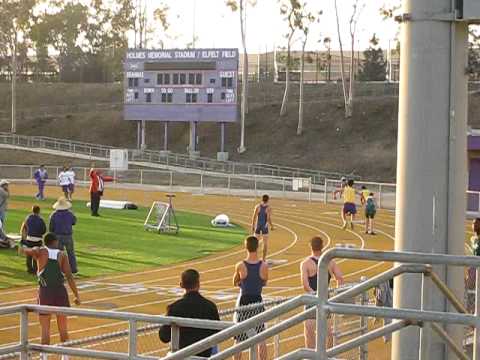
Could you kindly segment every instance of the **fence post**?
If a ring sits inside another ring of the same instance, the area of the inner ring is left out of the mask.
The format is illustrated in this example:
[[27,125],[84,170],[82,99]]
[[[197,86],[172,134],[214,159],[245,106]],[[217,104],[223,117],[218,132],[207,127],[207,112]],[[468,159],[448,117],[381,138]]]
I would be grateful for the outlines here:
[[[274,359],[275,359],[279,358],[280,354],[280,334],[278,334],[274,336]],[[278,316],[275,320],[275,325],[277,325],[280,321],[279,317]]]
[[282,180],[282,186],[283,196],[284,200],[286,196],[285,192],[286,186],[285,181],[285,177],[283,177]]
[[[420,339],[419,360],[425,360],[430,358],[431,331],[430,323],[424,321],[420,329]],[[421,310],[429,310],[425,307],[430,303],[431,293],[431,284],[426,274],[422,274],[421,297]]]
[[[338,342],[337,339],[340,332],[338,328],[338,318],[337,320],[338,314],[333,313],[332,315],[331,313],[332,323],[332,346],[336,346]],[[338,294],[338,290],[339,289],[335,288],[333,290],[334,295],[336,295]]]
[[250,360],[257,360],[257,344],[256,344],[254,345],[250,348],[249,354],[250,352],[250,358],[249,356]]
[[254,186],[255,194],[255,198],[257,198],[257,177],[258,176],[254,175]]
[[203,192],[203,171],[200,175],[200,190],[202,194]]
[[20,354],[20,360],[28,360],[28,313],[26,309],[22,309],[20,316],[20,322],[21,320],[20,327],[20,340],[22,348]]
[[[360,346],[360,360],[367,360],[368,358],[368,343],[365,343]],[[360,322],[361,329],[361,333],[359,334],[363,335],[367,333],[368,332],[367,319],[365,316],[362,316]],[[368,305],[368,295],[367,291],[366,291],[361,294],[361,305]],[[361,283],[367,280],[367,277],[363,276],[360,279]]]
[[309,186],[308,201],[311,202],[312,198],[312,179],[310,176],[309,181]]
[[382,208],[382,184],[379,184],[379,203],[378,201],[379,208]]
[[[474,332],[474,337],[473,356],[473,360],[480,360],[480,322],[477,322]],[[476,276],[475,299],[475,315],[478,319],[480,315],[480,273],[479,268],[476,268]]]
[[143,169],[140,169],[140,184],[143,185]]
[[[476,195],[477,199],[477,203],[478,209],[477,211],[480,213],[480,192],[477,192]],[[468,196],[467,194],[467,198],[468,200]],[[468,205],[468,202],[467,203]]]
[[129,319],[129,342],[128,349],[129,359],[135,359],[137,355],[137,321],[133,319]]
[[113,171],[113,184],[116,184],[117,182],[117,171],[115,168]]
[[227,185],[228,189],[228,194],[230,197],[231,193],[231,177],[232,176],[228,175],[228,181]]
[[171,327],[171,351],[174,352],[178,351],[179,349],[179,337],[180,339],[179,327],[174,324],[172,324]]
[[324,191],[324,203],[327,204],[327,199],[328,201],[327,194],[328,189],[327,184],[327,178],[325,178]]
[[87,181],[87,168],[83,168],[83,181]]
[[173,171],[170,171],[170,188],[173,188]]
[[34,185],[33,184],[33,175],[34,171],[33,170],[33,166],[30,166],[30,184]]

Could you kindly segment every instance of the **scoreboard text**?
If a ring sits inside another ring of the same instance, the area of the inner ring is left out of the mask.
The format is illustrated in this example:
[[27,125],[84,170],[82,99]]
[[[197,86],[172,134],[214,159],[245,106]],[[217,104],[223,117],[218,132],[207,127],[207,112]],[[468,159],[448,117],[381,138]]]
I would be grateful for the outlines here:
[[125,120],[133,120],[203,122],[235,122],[238,116],[237,95],[238,71],[238,49],[198,49],[176,50],[150,50],[136,49],[127,51],[124,66],[124,86],[125,90],[124,115]]

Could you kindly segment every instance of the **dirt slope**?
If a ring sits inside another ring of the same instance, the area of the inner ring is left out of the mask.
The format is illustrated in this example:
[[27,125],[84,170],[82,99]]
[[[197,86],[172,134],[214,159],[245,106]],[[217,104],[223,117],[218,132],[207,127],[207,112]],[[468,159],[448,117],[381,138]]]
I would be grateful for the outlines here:
[[[288,113],[285,117],[279,118],[281,86],[266,88],[257,86],[252,88],[249,96],[251,108],[246,121],[246,138],[247,152],[241,155],[236,152],[239,139],[239,124],[227,126],[227,148],[233,160],[275,164],[344,172],[354,172],[365,178],[386,181],[394,180],[396,164],[397,106],[398,98],[390,93],[382,97],[378,89],[373,92],[363,92],[364,96],[356,101],[354,118],[344,120],[342,103],[335,87],[328,94],[325,88],[308,86],[308,100],[305,106],[305,133],[301,136],[296,135],[298,108],[296,101],[297,88],[293,91]],[[87,87],[80,85],[49,84],[45,89],[35,86],[22,88],[24,112],[20,112],[18,123],[18,134],[41,135],[128,147],[136,146],[136,123],[123,121],[121,109],[121,92],[118,85],[98,85]],[[219,147],[219,127],[214,124],[200,124],[199,129],[200,142],[199,146],[203,156],[214,157]],[[176,152],[185,152],[188,141],[188,124],[170,125],[169,149]],[[163,145],[163,124],[149,123],[147,127],[147,145],[153,149],[161,149]],[[480,128],[479,103],[479,94],[470,96],[469,124]],[[0,131],[9,131],[10,125],[8,118],[0,116]],[[0,115],[8,112],[7,102],[0,100]],[[0,94],[6,95],[6,89],[2,84]],[[39,109],[37,116],[34,109]]]

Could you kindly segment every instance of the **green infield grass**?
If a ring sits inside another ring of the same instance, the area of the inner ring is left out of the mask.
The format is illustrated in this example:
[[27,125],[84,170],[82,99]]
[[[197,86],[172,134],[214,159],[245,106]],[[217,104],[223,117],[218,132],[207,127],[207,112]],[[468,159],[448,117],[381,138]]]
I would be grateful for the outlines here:
[[[137,271],[201,257],[240,245],[246,233],[244,229],[237,225],[230,228],[215,228],[210,225],[211,217],[200,214],[177,211],[177,216],[180,227],[180,234],[160,234],[144,230],[143,225],[148,209],[143,207],[136,210],[121,210],[101,209],[101,217],[97,218],[91,217],[85,201],[73,201],[73,210],[77,218],[77,224],[74,228],[74,238],[80,279],[116,273]],[[0,288],[36,284],[36,277],[26,273],[25,258],[18,255],[16,249],[6,250],[0,248]],[[22,222],[28,214],[33,201],[30,197],[12,197],[11,202],[14,206],[7,212],[6,229],[7,233],[18,233]],[[48,218],[52,210],[53,198],[40,203],[42,210],[42,215],[48,227]]]

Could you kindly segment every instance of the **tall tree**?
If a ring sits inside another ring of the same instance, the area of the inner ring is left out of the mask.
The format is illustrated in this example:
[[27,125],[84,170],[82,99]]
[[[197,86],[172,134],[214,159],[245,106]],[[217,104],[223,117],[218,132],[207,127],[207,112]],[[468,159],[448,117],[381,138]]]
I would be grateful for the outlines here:
[[323,43],[325,47],[327,50],[326,58],[327,68],[327,81],[330,82],[331,80],[331,39],[330,37],[326,37],[323,39]]
[[62,5],[56,12],[44,14],[39,22],[36,23],[34,31],[35,37],[35,42],[42,44],[46,44],[58,53],[58,63],[60,76],[60,80],[68,82],[82,80],[82,71],[85,60],[84,54],[82,46],[87,45],[81,41],[89,42],[83,37],[88,31],[89,25],[88,21],[89,17],[89,8],[85,5],[70,1]]
[[256,0],[226,0],[226,6],[230,8],[234,12],[238,11],[240,23],[240,30],[243,52],[242,88],[241,93],[241,131],[240,144],[237,152],[242,153],[246,151],[245,142],[245,117],[248,112],[248,57],[246,36],[247,14],[247,9],[248,5],[255,6],[257,2]]
[[360,81],[385,81],[386,79],[387,62],[385,61],[384,56],[383,50],[379,46],[379,40],[374,33],[370,41],[370,47],[363,52],[364,58],[359,71],[358,77]]
[[16,86],[18,66],[22,62],[18,62],[19,49],[24,49],[22,58],[26,61],[29,36],[30,29],[33,23],[33,10],[38,1],[34,0],[0,0],[0,55],[5,58],[10,58],[12,100],[11,117],[12,121],[11,132],[16,133]]
[[347,89],[347,81],[345,75],[345,60],[340,25],[340,17],[338,11],[337,0],[334,0],[334,4],[337,28],[337,33],[340,50],[340,55],[341,75],[344,99],[345,113],[345,117],[349,118],[353,115],[354,79],[355,74],[354,69],[355,39],[356,32],[359,19],[363,6],[359,6],[360,0],[355,0],[352,6],[352,12],[349,18],[350,51],[349,83]]
[[288,27],[288,31],[285,37],[287,41],[286,71],[285,88],[280,112],[280,116],[284,116],[287,112],[287,107],[290,89],[290,70],[292,66],[292,62],[291,49],[295,33],[302,27],[302,11],[301,13],[302,6],[299,0],[280,0],[280,12],[284,17],[284,19],[287,23]]
[[306,9],[306,3],[303,3],[300,18],[301,18],[301,22],[300,26],[299,26],[303,33],[302,45],[301,60],[300,72],[299,111],[299,115],[297,129],[297,135],[301,135],[303,131],[304,107],[304,81],[305,59],[305,50],[308,39],[311,24],[318,20],[321,13],[321,11],[317,17]]

